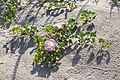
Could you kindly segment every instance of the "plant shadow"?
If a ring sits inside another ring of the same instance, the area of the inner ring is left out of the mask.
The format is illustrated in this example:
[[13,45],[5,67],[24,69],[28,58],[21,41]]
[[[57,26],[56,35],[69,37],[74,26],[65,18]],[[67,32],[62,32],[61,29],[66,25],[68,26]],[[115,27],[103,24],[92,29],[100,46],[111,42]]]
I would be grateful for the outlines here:
[[[47,25],[48,21],[50,25],[55,18],[56,17],[64,13],[65,12],[64,9],[58,8],[56,8],[52,10],[48,10],[44,11],[43,10],[43,6],[45,2],[43,2],[38,5],[38,3],[36,3],[30,8],[28,12],[25,12],[25,9],[22,10],[24,11],[20,12],[22,13],[18,15],[15,20],[16,21],[14,22],[19,24],[18,20],[20,20],[22,14],[23,15],[26,13],[27,13],[25,17],[25,20],[24,18],[20,24],[25,25],[23,24],[28,24],[35,25],[35,24],[37,21],[38,16],[40,19],[38,20],[42,20],[44,16],[45,18],[44,17],[45,21],[41,24],[44,26]],[[40,13],[41,9],[44,12]],[[26,9],[28,8],[27,6]],[[38,15],[41,14],[40,16]]]
[[59,69],[58,65],[59,67],[60,63],[59,63],[53,66],[48,67],[48,66],[37,65],[33,66],[33,70],[31,70],[31,74],[33,75],[37,73],[37,77],[43,77],[48,78],[51,74],[52,73],[57,72]]
[[35,43],[33,38],[29,38],[29,39],[26,37],[22,36],[20,37],[14,36],[11,40],[4,45],[3,48],[6,48],[6,52],[7,54],[9,50],[11,54],[12,52],[14,54],[16,51],[17,49],[19,54],[24,54],[27,49],[35,46],[36,43]]
[[[64,9],[58,8],[56,8],[52,10],[47,10],[45,14],[43,14],[47,16],[45,17],[48,17],[45,21],[43,25],[46,26],[49,21],[49,24],[51,24],[55,18],[56,17],[64,13],[65,12]],[[67,16],[66,14],[65,16]],[[43,15],[42,16],[43,18]]]
[[80,54],[79,54],[82,49],[83,48],[79,47],[76,52],[77,52],[72,60],[72,66],[74,66],[78,63],[81,58]]
[[79,61],[81,57],[80,54],[80,52],[83,48],[76,44],[76,46],[75,44],[73,48],[70,48],[73,46],[69,46],[65,51],[64,56],[68,55],[74,51],[75,51],[75,55],[72,60],[72,66],[75,66]]
[[[17,69],[20,63],[20,61],[22,57],[22,56],[29,48],[34,47],[35,47],[36,42],[35,44],[34,41],[34,39],[32,38],[29,39],[22,36],[23,37],[20,37],[14,36],[10,41],[3,46],[3,48],[6,48],[6,52],[7,54],[9,50],[11,54],[12,53],[15,54],[18,49],[18,51],[19,55],[17,60],[16,61],[13,72],[12,79],[12,80],[16,80]],[[35,51],[32,51],[35,49],[31,50],[31,53]]]
[[[25,18],[22,23],[23,23],[22,25],[26,24],[26,23],[32,23],[33,26],[35,24],[36,19],[43,5],[44,5],[44,3],[39,4],[38,6],[36,6],[37,5],[37,3],[33,5],[28,12]],[[34,13],[36,8],[38,8],[36,13]],[[32,13],[34,13],[34,15]],[[39,8],[38,7],[39,7]]]
[[106,63],[107,65],[110,61],[110,53],[107,51],[98,51],[96,61],[97,61],[97,65],[101,64],[103,57],[106,57]]
[[112,10],[116,7],[117,7],[118,13],[119,14],[120,14],[119,9],[120,11],[120,3],[116,3],[112,2],[109,4],[111,5],[110,12],[110,19],[112,16]]
[[105,59],[105,61],[107,65],[110,61],[110,53],[108,51],[100,50],[101,49],[98,50],[96,56],[93,50],[91,51],[87,51],[90,52],[89,59],[87,60],[87,64],[90,64],[96,57],[96,61],[97,65],[101,64],[103,60],[104,57]]
[[90,23],[92,24],[88,25],[87,29],[85,30],[89,31],[93,31],[93,30],[95,27],[94,23]]

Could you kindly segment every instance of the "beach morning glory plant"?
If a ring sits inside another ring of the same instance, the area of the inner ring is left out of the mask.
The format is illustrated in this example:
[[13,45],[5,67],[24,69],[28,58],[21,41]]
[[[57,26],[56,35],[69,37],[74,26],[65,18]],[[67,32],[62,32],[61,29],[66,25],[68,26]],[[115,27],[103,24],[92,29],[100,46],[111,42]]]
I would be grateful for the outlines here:
[[34,41],[38,44],[39,47],[38,48],[35,53],[34,58],[34,62],[37,64],[49,65],[48,66],[55,64],[58,61],[63,57],[64,53],[63,51],[69,46],[73,44],[72,40],[72,36],[71,31],[76,25],[77,27],[77,23],[74,19],[70,19],[65,23],[66,22],[61,22],[57,23],[54,25],[49,25],[44,28],[44,26],[42,30],[47,33],[45,36],[41,37],[42,36],[37,36]]
[[[72,31],[76,28],[81,27],[85,27],[80,25],[79,25],[77,21],[72,18],[71,18],[66,22],[60,22],[53,25],[48,25],[42,28],[42,31],[46,33],[45,35],[41,37],[42,36],[38,36],[35,38],[35,42],[38,43],[38,48],[36,50],[34,57],[34,63],[43,65],[52,66],[58,62],[56,61],[58,61],[66,54],[64,54],[66,49],[71,46],[76,44],[80,47],[83,48],[87,46],[90,47],[88,46],[93,46],[93,48],[97,46],[95,45],[99,45],[101,50],[103,50],[103,48],[107,48],[110,47],[111,44],[108,42],[107,42],[102,38],[100,38],[99,43],[99,44],[95,42],[99,42],[97,41],[96,40],[96,32],[90,31],[81,30],[79,33],[80,34],[76,34]],[[84,22],[88,21],[92,23],[92,20],[96,17],[92,16],[92,17],[90,16],[94,14],[94,12],[88,11],[83,10],[81,16],[80,14],[80,19],[83,23]],[[85,17],[88,15],[89,15],[89,17]],[[88,24],[87,22],[86,24]]]
[[63,55],[61,54],[59,49],[58,46],[57,42],[53,39],[51,39],[47,37],[43,37],[43,38],[39,36],[37,36],[34,41],[37,43],[38,43],[39,47],[37,48],[34,56],[34,63],[44,65],[50,66],[56,63],[56,61],[60,60],[61,59]]
[[[76,34],[77,31],[78,33],[79,28],[81,28],[85,26],[83,25],[79,25],[79,24],[75,19],[71,18],[68,21],[64,22],[60,22],[53,25],[51,25],[43,26],[42,31],[43,32],[45,32],[44,36],[40,36],[36,33],[39,31],[36,26],[29,26],[26,24],[23,26],[18,26],[13,28],[9,30],[9,33],[18,34],[23,35],[27,35],[31,37],[31,38],[35,38],[34,41],[35,42],[39,45],[38,46],[35,52],[34,57],[34,62],[35,64],[46,65],[50,67],[51,66],[55,65],[62,57],[66,55],[66,50],[73,45],[77,45],[82,48],[87,47],[93,46],[91,47],[93,48],[97,48],[96,45],[100,46],[99,47],[99,51],[100,49],[102,53],[104,51],[111,46],[111,43],[106,41],[102,38],[99,39],[99,41],[96,41],[96,30],[95,32],[91,31],[87,31],[84,29],[80,30],[79,33]],[[88,10],[83,10],[79,18],[81,21],[82,22],[86,24],[91,23],[92,23],[92,20],[96,17],[96,13]],[[100,43],[95,43],[98,42]]]

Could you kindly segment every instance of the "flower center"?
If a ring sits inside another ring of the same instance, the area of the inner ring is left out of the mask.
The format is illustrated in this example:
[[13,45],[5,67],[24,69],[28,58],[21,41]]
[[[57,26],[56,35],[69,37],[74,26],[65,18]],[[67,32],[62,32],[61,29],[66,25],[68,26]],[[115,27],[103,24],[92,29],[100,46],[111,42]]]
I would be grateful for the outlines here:
[[51,42],[50,41],[49,46],[50,48],[54,48],[54,44]]

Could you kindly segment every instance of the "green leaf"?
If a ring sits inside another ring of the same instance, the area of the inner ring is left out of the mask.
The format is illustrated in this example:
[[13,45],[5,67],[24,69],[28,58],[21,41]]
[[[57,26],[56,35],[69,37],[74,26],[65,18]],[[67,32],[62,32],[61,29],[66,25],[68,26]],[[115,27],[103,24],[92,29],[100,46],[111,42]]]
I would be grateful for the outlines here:
[[12,3],[15,3],[13,4],[17,3],[17,0],[12,0]]
[[109,42],[106,43],[107,47],[111,47],[111,43]]
[[74,26],[78,26],[78,22],[74,22],[73,24]]
[[38,58],[34,57],[34,62],[37,63],[39,62]]
[[66,46],[65,45],[65,42],[60,42],[59,46],[60,45],[62,47]]
[[87,22],[91,22],[96,16],[96,13],[88,10],[83,10],[79,17],[79,18],[83,23],[87,21]]
[[60,0],[60,2],[64,2],[64,0]]
[[39,36],[37,36],[34,41],[35,42],[40,43],[38,42],[43,41],[43,39]]
[[9,30],[9,33],[14,32],[12,33],[19,32],[20,28],[20,26],[17,26]]
[[9,0],[4,0],[2,1],[7,2]]
[[55,31],[53,27],[54,26],[46,26],[46,31],[50,32],[54,32]]
[[[35,53],[34,57],[36,58],[39,57],[39,53]],[[38,49],[37,48],[37,50],[38,50]]]
[[14,13],[16,12],[16,7],[12,7],[14,8],[11,8],[11,12]]
[[56,56],[56,57],[60,59],[63,55],[61,53],[57,53]]
[[49,7],[45,6],[42,8],[46,9]]
[[85,35],[89,36],[91,33],[90,32],[86,32]]
[[33,31],[37,30],[37,27],[36,26],[31,26],[31,29],[35,30]]
[[93,38],[91,42],[93,44],[95,44],[95,39]]
[[88,19],[86,17],[80,16],[79,15],[79,19],[83,22],[84,22]]
[[105,40],[102,38],[100,38],[99,41],[99,43],[105,43]]
[[85,35],[85,33],[84,32],[80,32],[80,36],[82,39]]
[[31,30],[29,34],[30,36],[31,38],[34,34],[33,30],[32,32]]
[[70,24],[72,23],[76,21],[72,18],[67,21],[69,25]]
[[13,15],[14,14],[10,13],[6,16],[11,19],[13,16]]
[[67,28],[72,29],[72,26],[66,26]]
[[69,39],[69,43],[73,43],[72,39]]
[[45,32],[46,32],[46,30],[43,26],[42,28],[42,31]]
[[51,37],[50,36],[46,36],[45,39],[45,40],[49,40]]
[[43,58],[41,57],[38,58],[40,59],[38,60],[43,61]]
[[43,40],[40,36],[37,36],[34,41],[35,42],[39,44],[39,46],[43,46],[44,41]]
[[12,20],[8,18],[6,18],[7,23],[8,22],[11,22]]
[[86,43],[89,43],[90,42],[90,38],[85,38]]
[[96,33],[94,32],[92,32],[91,35],[91,37],[96,37]]
[[25,24],[24,27],[27,31],[28,28],[28,24]]
[[0,18],[4,19],[4,15],[0,14]]
[[39,53],[35,53],[34,58],[34,62],[37,63],[39,62]]
[[37,50],[36,48],[36,53],[38,54],[42,54],[43,49],[42,48],[38,48]]

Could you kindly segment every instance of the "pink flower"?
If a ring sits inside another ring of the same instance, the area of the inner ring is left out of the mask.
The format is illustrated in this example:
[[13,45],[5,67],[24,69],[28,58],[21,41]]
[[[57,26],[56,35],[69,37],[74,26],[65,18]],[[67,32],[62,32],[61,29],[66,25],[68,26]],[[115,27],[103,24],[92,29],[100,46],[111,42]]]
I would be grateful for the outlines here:
[[52,39],[48,40],[46,40],[44,44],[44,48],[49,51],[51,51],[55,50],[55,49],[57,45],[56,41]]
[[61,22],[54,25],[54,26],[60,29],[63,28],[64,28],[65,23],[63,22]]

